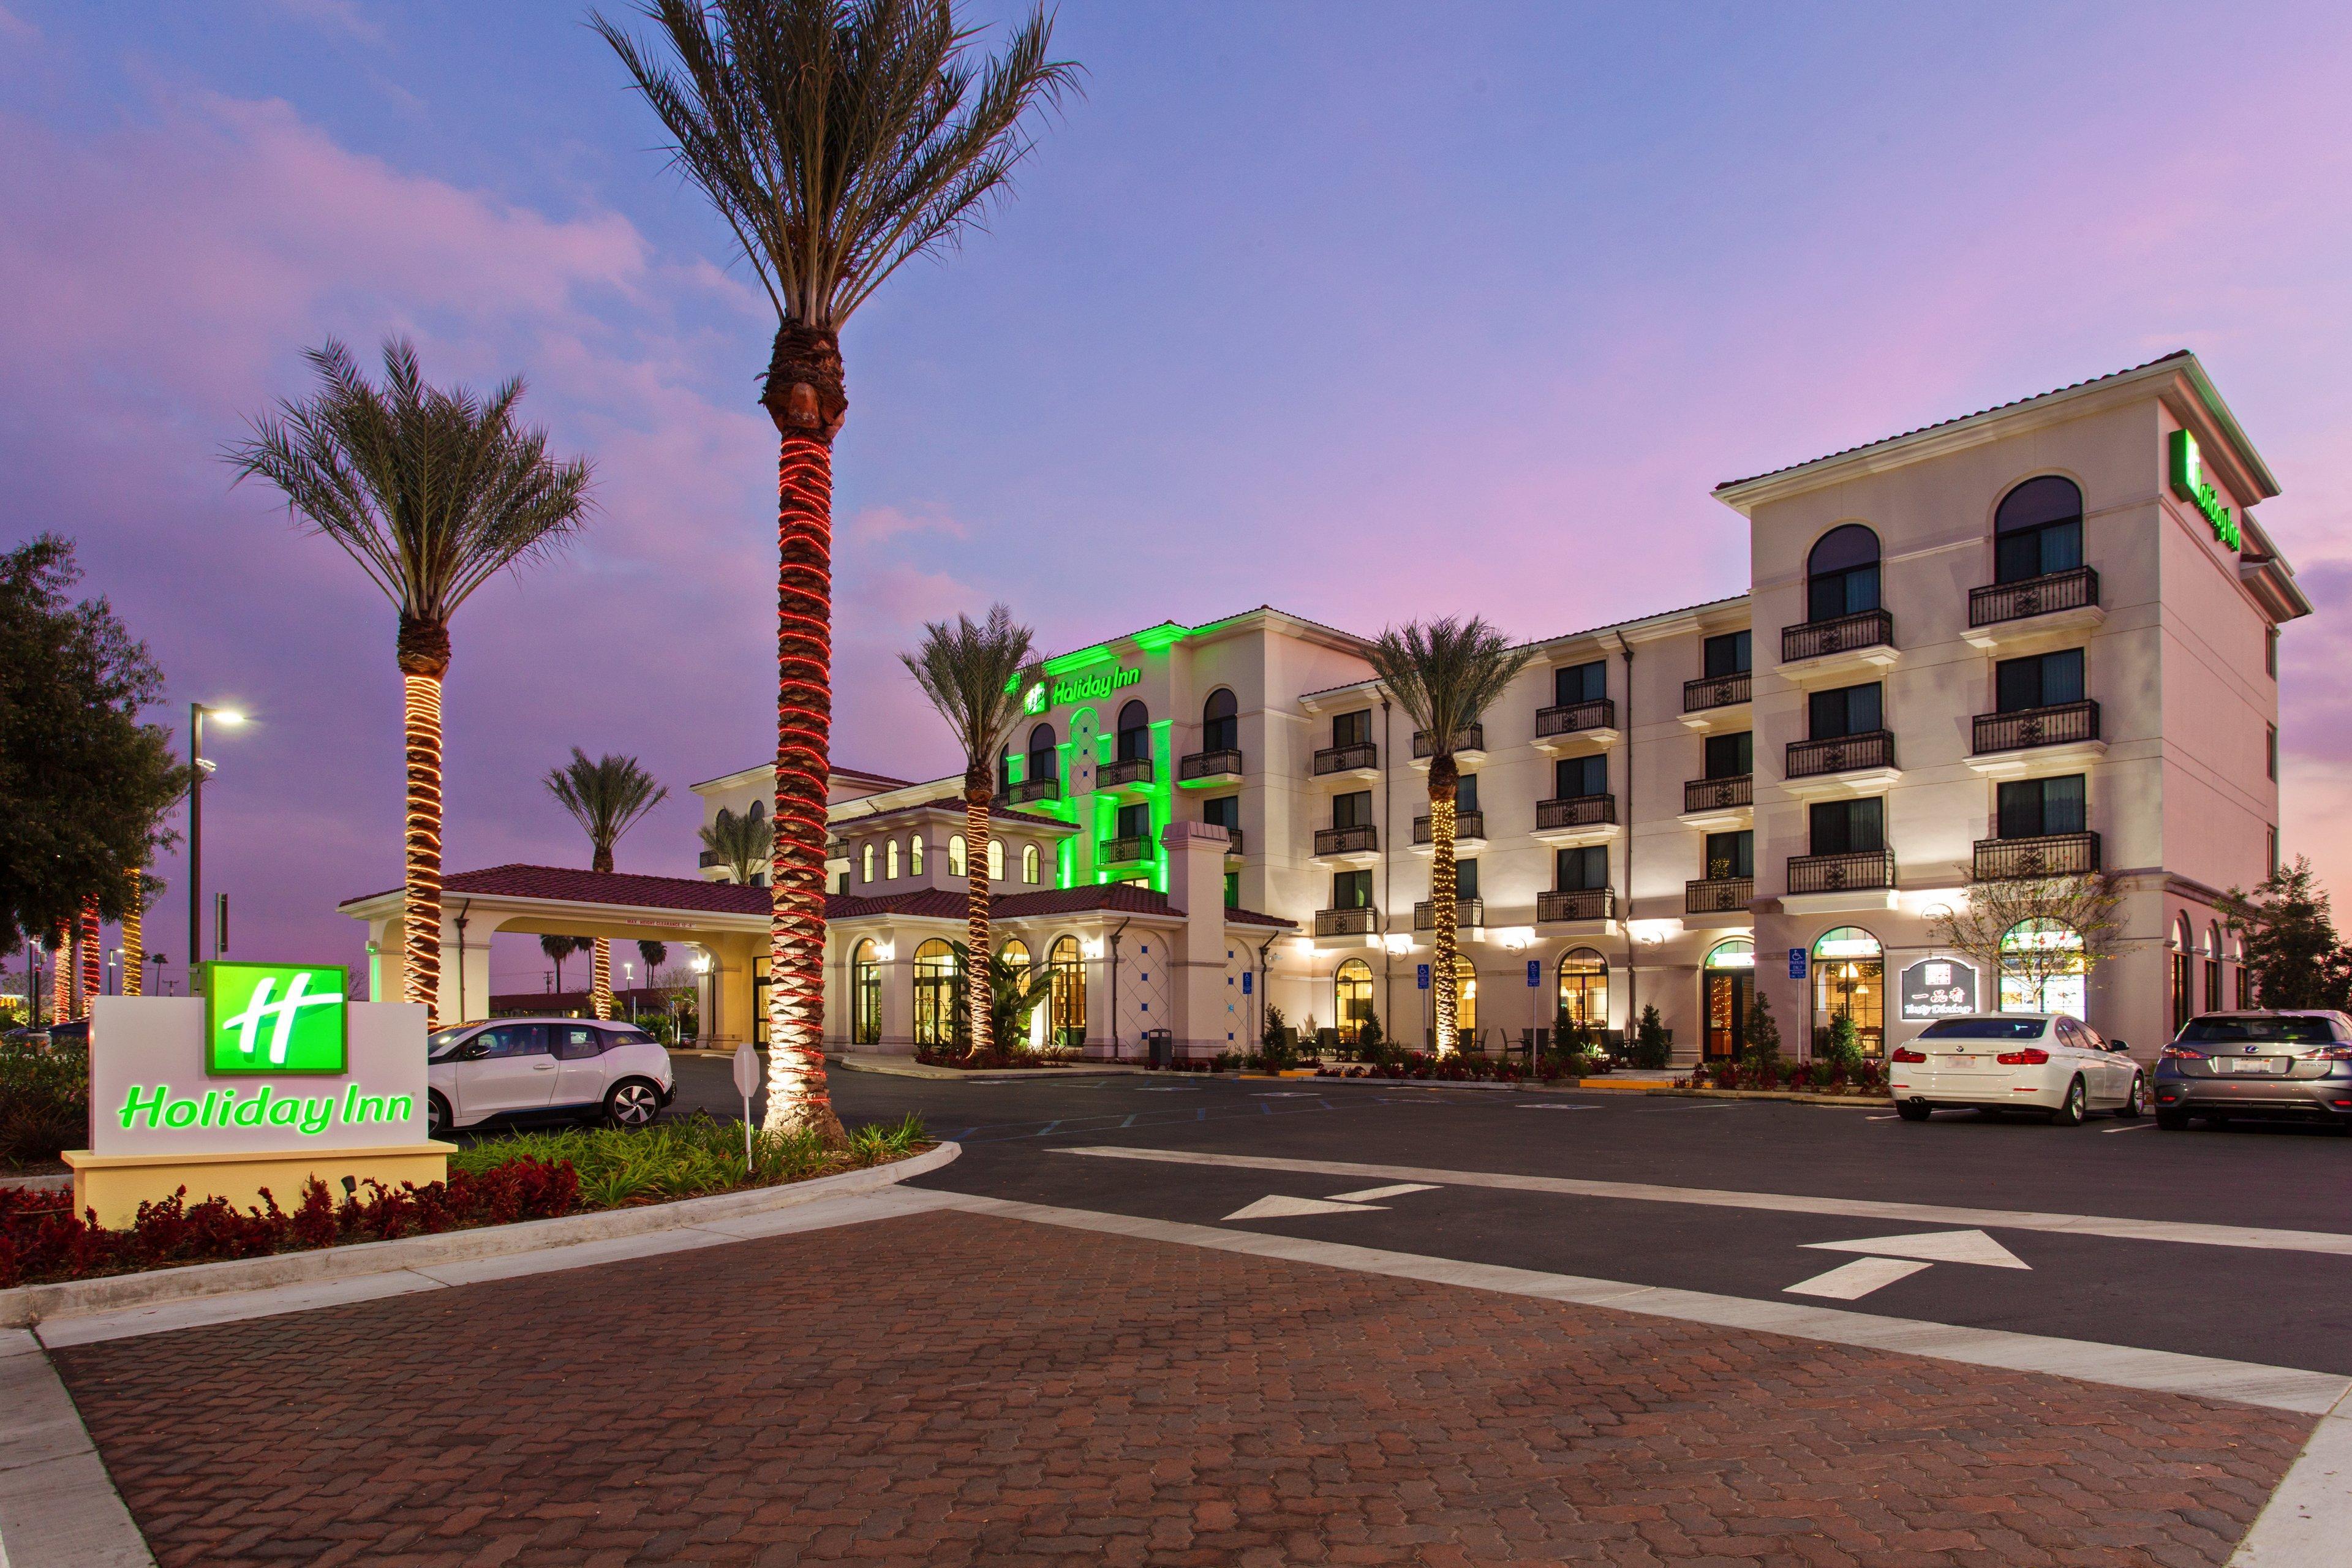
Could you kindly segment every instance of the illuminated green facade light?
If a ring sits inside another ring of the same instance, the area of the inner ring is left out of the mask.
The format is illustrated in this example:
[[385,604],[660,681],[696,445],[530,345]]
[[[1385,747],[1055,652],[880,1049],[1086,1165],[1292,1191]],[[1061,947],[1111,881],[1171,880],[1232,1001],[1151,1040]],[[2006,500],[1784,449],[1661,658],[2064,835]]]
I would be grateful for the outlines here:
[[2212,529],[2218,541],[2232,551],[2242,548],[2242,528],[2202,472],[2201,457],[2196,437],[2187,429],[2175,429],[2169,438],[2169,483],[2176,495],[2196,507]]

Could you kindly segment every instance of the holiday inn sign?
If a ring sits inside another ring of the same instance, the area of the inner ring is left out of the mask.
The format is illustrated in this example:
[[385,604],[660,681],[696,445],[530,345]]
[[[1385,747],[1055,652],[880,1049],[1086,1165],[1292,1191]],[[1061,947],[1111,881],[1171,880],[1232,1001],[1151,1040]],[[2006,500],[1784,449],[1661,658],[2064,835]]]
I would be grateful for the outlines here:
[[1139,668],[1124,667],[1086,674],[1055,679],[1051,683],[1037,681],[1024,695],[1024,710],[1034,715],[1044,713],[1050,708],[1108,697],[1116,691],[1140,682],[1143,674]]
[[342,1074],[348,1070],[348,1011],[345,971],[339,967],[215,962],[203,965],[207,1031],[205,1069],[210,1074]]

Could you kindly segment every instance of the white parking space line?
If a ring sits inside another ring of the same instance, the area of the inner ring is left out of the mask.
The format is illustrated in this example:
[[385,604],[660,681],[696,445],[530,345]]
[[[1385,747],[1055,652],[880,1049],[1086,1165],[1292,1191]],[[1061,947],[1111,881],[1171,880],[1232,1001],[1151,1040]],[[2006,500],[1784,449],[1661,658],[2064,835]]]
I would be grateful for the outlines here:
[[2102,1130],[2104,1132],[2110,1133],[2148,1130],[2155,1124],[2147,1121],[2138,1121],[2110,1126]]
[[1440,1189],[1429,1184],[1407,1183],[1376,1187],[1330,1195],[1334,1201],[1353,1202],[1365,1202]]
[[1932,1267],[1928,1262],[1881,1257],[1864,1257],[1787,1288],[1784,1293],[1842,1300],[1855,1300]]
[[1181,1164],[1404,1181],[1574,1196],[1876,1219],[1922,1224],[2021,1230],[2116,1239],[2290,1252],[2352,1258],[2352,1234],[1818,1196],[1343,1162],[1212,1153],[1162,1149],[1082,1146],[1054,1151],[1057,1153]]

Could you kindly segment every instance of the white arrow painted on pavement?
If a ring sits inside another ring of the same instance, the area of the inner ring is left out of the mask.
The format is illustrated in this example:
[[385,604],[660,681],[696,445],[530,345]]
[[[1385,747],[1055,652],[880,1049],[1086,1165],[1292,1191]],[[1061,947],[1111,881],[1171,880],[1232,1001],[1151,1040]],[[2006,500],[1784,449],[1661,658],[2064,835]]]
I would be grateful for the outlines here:
[[1276,1194],[1262,1198],[1224,1217],[1225,1221],[1381,1211],[1387,1205],[1369,1201],[1438,1189],[1433,1184],[1407,1183],[1363,1189],[1323,1199],[1294,1197]]
[[1922,1271],[1936,1262],[1956,1262],[2013,1269],[2031,1269],[2029,1266],[1979,1228],[1806,1245],[1809,1248],[1862,1253],[1864,1257],[1786,1288],[1784,1292],[1846,1301],[1855,1300]]
[[1874,1257],[1860,1258],[1788,1288],[1784,1292],[1840,1300],[1853,1300],[1931,1267],[1927,1262]]

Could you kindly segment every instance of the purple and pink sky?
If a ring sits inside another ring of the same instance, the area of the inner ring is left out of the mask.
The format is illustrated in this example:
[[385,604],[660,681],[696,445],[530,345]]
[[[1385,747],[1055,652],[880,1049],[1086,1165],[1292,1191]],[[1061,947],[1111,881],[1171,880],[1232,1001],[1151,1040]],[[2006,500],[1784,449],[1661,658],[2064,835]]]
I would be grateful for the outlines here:
[[[2261,514],[2321,610],[2284,639],[2285,848],[2352,879],[2351,519],[2342,484],[2352,452],[2352,13],[2338,5],[1609,6],[1311,3],[1260,7],[1071,0],[1055,37],[1087,79],[984,234],[898,277],[846,333],[852,415],[837,448],[838,761],[911,776],[946,771],[952,751],[894,657],[929,619],[1004,599],[1055,649],[1161,620],[1205,620],[1264,601],[1366,631],[1411,616],[1474,611],[1532,637],[1741,590],[1742,522],[1707,497],[1712,484],[2190,347],[2200,353],[2286,488]],[[398,882],[401,773],[392,610],[344,557],[217,460],[247,415],[307,386],[300,350],[337,333],[370,357],[388,331],[414,335],[436,379],[530,378],[529,413],[598,465],[603,514],[565,559],[483,590],[458,615],[448,706],[446,864],[584,860],[584,840],[537,782],[572,746],[635,752],[675,793],[619,849],[623,869],[688,872],[697,849],[692,782],[756,763],[772,750],[773,433],[753,401],[773,323],[722,227],[656,154],[658,130],[574,5],[230,0],[202,5],[0,2],[0,531],[60,531],[168,674],[175,734],[191,698],[244,706],[257,722],[211,745],[205,886],[232,895],[236,953],[359,963],[363,933],[333,903]],[[499,988],[538,989],[544,961],[520,942],[499,954]],[[149,943],[184,956],[181,866]]]

